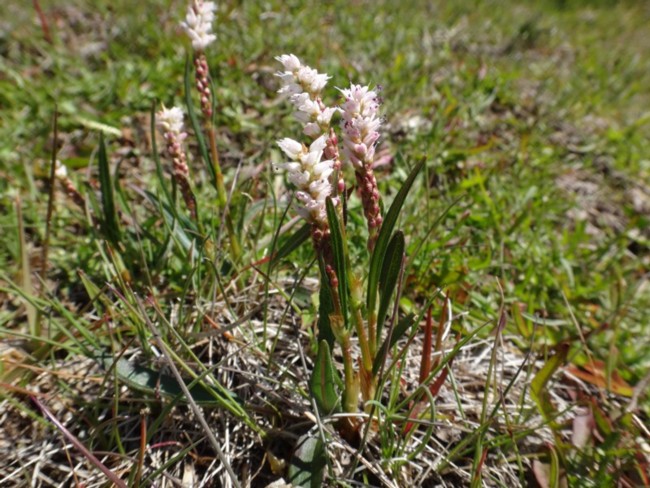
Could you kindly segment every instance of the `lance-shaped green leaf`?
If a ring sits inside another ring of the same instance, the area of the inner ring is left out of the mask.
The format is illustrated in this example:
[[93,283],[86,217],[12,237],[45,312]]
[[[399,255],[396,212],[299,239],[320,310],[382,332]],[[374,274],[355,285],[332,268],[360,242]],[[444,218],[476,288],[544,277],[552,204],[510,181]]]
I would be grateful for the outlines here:
[[327,464],[327,453],[323,442],[320,436],[315,436],[308,434],[304,434],[298,441],[296,449],[290,463],[288,471],[288,481],[291,486],[305,488],[319,488],[323,485],[324,471]]
[[104,137],[100,132],[99,150],[98,155],[99,176],[103,216],[101,223],[105,238],[117,248],[120,241],[120,235],[114,198],[113,188]]
[[342,383],[331,357],[330,348],[326,340],[320,342],[318,353],[309,384],[311,394],[315,401],[319,411],[323,415],[328,415],[334,412],[338,404],[339,396],[337,389]]
[[[115,359],[111,353],[104,351],[98,351],[93,357],[105,370],[114,371],[118,378],[132,389],[155,396],[162,396],[168,399],[177,399],[183,403],[188,402],[176,379],[172,375],[163,374],[147,367],[138,365],[122,358]],[[206,407],[223,407],[232,410],[233,405],[243,405],[243,401],[234,393],[219,385],[219,387],[207,385],[193,381],[187,381],[186,384],[194,401]]]
[[549,358],[541,369],[540,369],[532,380],[530,386],[531,397],[536,403],[541,414],[544,418],[553,427],[558,426],[554,419],[555,408],[551,402],[547,389],[547,385],[553,375],[565,362],[570,348],[565,344],[561,344],[558,348],[557,353]]
[[403,264],[404,251],[405,247],[405,240],[403,232],[397,231],[393,236],[387,248],[380,275],[379,285],[380,296],[377,327],[377,342],[379,343],[391,300],[395,290]]
[[348,328],[348,321],[347,304],[348,300],[347,269],[347,259],[346,246],[344,241],[343,230],[341,223],[331,198],[326,198],[326,207],[330,231],[330,242],[334,261],[335,271],[337,275],[338,283],[338,294],[341,307],[341,311],[346,329]]
[[375,311],[377,299],[377,293],[380,275],[390,238],[392,234],[404,202],[411,188],[416,177],[424,164],[423,160],[414,167],[398,193],[385,216],[371,257],[368,281],[367,308],[370,315]]
[[373,375],[377,375],[389,351],[406,332],[412,327],[415,322],[415,314],[409,314],[401,319],[394,328],[391,334],[384,341],[373,363]]
[[334,307],[331,288],[329,283],[329,279],[325,270],[325,265],[321,256],[319,256],[319,269],[321,278],[320,282],[321,284],[319,292],[318,332],[318,338],[319,342],[325,340],[331,349],[333,347],[335,338],[330,321],[330,316],[334,311]]
[[189,119],[193,129],[199,147],[199,151],[206,166],[212,183],[215,188],[217,187],[216,175],[207,145],[205,140],[200,122],[195,112],[192,100],[192,72],[191,68],[192,64],[189,56],[188,55],[186,62],[184,78],[185,100]]

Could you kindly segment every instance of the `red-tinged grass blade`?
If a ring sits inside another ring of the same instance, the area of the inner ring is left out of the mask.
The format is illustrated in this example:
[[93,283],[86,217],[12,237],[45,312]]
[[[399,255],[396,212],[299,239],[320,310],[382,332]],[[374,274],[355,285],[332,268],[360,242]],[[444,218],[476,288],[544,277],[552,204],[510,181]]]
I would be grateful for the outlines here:
[[443,307],[438,325],[438,329],[436,335],[435,352],[440,353],[433,361],[432,367],[436,368],[440,362],[441,359],[442,345],[443,338],[445,326],[444,326],[448,311],[448,309],[451,305],[448,293],[444,300]]
[[81,453],[85,457],[96,467],[103,472],[110,481],[116,486],[120,488],[127,488],[127,484],[109,469],[83,445],[83,443],[76,438],[36,397],[32,395],[30,398],[35,405],[39,408],[45,417],[57,427],[61,432]]
[[430,306],[427,311],[424,334],[419,377],[419,383],[422,385],[430,373],[431,369],[432,339],[432,311]]
[[547,384],[554,373],[565,363],[569,350],[569,346],[565,344],[559,346],[556,354],[549,358],[542,368],[535,376],[531,382],[531,395],[544,419],[552,426],[555,426],[554,415],[554,407],[551,402],[546,389]]
[[374,250],[371,257],[368,279],[367,309],[371,315],[376,309],[378,287],[381,271],[389,242],[405,200],[417,176],[424,165],[425,161],[420,161],[413,169],[396,196],[387,213],[381,226]]
[[487,457],[488,452],[489,452],[487,448],[483,448],[477,467],[472,476],[471,486],[481,486],[482,477],[481,475],[483,466]]
[[[409,419],[417,419],[420,413],[426,409],[427,405],[431,400],[436,398],[448,376],[450,369],[449,369],[453,363],[453,357],[449,362],[447,367],[443,369],[434,382],[430,385],[428,389],[431,395],[428,398],[428,400],[424,400],[412,410],[414,415],[409,416]],[[407,422],[403,429],[403,434],[407,434],[413,427],[413,422]]]
[[612,371],[609,377],[609,382],[605,369],[605,363],[599,360],[590,360],[580,368],[570,364],[566,369],[570,374],[576,377],[594,385],[602,389],[606,389],[616,394],[627,397],[632,397],[634,390],[619,374],[617,371]]

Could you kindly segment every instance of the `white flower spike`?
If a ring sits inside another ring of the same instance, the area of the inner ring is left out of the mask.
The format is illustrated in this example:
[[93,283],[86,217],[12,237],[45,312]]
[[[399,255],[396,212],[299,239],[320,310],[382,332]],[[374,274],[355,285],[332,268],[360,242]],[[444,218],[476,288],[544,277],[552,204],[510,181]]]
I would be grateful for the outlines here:
[[274,165],[274,170],[279,171],[283,170],[287,171],[289,181],[297,187],[296,198],[302,205],[298,210],[299,214],[308,221],[323,227],[327,227],[327,218],[325,202],[327,197],[331,195],[333,188],[328,179],[334,169],[334,161],[330,160],[321,161],[326,143],[326,136],[322,135],[314,141],[308,148],[296,141],[286,137],[276,143],[291,161]]
[[210,1],[206,2],[199,0],[193,0],[188,7],[187,14],[185,20],[181,25],[191,40],[193,49],[197,51],[204,51],[206,47],[216,40],[216,36],[212,32],[212,24],[215,17],[214,13],[217,8],[215,3]]

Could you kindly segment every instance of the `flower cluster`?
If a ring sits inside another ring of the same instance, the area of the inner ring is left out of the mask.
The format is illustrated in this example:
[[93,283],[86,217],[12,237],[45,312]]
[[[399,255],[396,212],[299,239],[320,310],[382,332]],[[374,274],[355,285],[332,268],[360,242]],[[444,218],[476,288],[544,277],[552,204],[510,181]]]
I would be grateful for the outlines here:
[[190,38],[192,43],[193,49],[197,51],[203,51],[210,44],[216,40],[216,36],[212,32],[212,24],[215,18],[216,4],[213,2],[204,2],[201,0],[194,0],[188,7],[186,18],[184,22],[181,22],[181,25]]
[[373,170],[376,143],[379,137],[379,129],[381,122],[378,116],[379,99],[375,91],[369,89],[369,87],[352,84],[350,88],[340,90],[346,99],[342,106],[342,115],[341,126],[343,133],[344,156],[354,168],[357,183],[360,193],[365,216],[368,223],[369,234],[368,247],[372,250],[383,220],[379,204],[380,196]]
[[184,115],[182,109],[178,107],[173,107],[168,109],[163,106],[162,110],[157,113],[157,125],[162,130],[167,146],[167,151],[172,160],[172,175],[176,182],[179,186],[184,200],[194,219],[197,217],[196,210],[196,202],[189,183],[189,169],[187,163],[185,152],[183,150],[182,143],[187,136],[183,129],[183,121]]
[[330,77],[325,74],[321,74],[314,69],[302,64],[298,58],[292,54],[275,57],[283,66],[285,71],[276,73],[283,83],[278,93],[289,94],[290,100],[296,109],[295,116],[304,126],[304,133],[314,139],[329,131],[330,122],[333,114],[339,109],[325,106],[320,99],[320,95]]
[[83,197],[76,188],[71,180],[68,175],[67,167],[57,160],[55,162],[55,177],[61,184],[66,193],[80,208],[85,209],[85,201]]
[[326,146],[326,136],[322,135],[311,143],[309,148],[291,138],[284,138],[276,143],[291,161],[275,164],[273,169],[277,171],[287,170],[289,181],[299,189],[295,195],[301,206],[298,210],[301,216],[311,223],[322,229],[327,229],[327,218],[325,202],[327,197],[332,194],[332,186],[328,179],[334,170],[334,162],[330,160],[321,160]]
[[157,124],[161,129],[167,145],[167,150],[173,161],[173,172],[175,176],[188,177],[189,173],[185,154],[182,148],[182,141],[188,136],[183,130],[183,119],[184,115],[181,108],[177,107],[173,107],[168,109],[163,106],[163,109],[157,113]]
[[343,132],[344,155],[354,168],[360,168],[365,165],[373,165],[376,143],[380,135],[378,131],[381,122],[378,116],[379,99],[375,91],[370,90],[368,86],[353,85],[348,89],[340,89],[346,101],[341,105],[342,115],[341,127]]

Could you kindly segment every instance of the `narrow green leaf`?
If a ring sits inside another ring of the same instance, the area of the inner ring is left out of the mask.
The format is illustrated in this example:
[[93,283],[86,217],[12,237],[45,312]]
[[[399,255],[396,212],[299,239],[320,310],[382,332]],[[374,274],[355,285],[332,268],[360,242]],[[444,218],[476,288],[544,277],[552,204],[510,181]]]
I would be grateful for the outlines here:
[[319,342],[325,340],[330,348],[333,348],[335,339],[331,326],[330,319],[330,315],[334,310],[333,299],[328,277],[325,271],[325,265],[321,256],[319,256],[320,283],[319,298],[318,325],[318,338]]
[[176,213],[174,207],[162,202],[157,196],[147,190],[144,194],[148,200],[158,208],[162,209],[162,216],[166,224],[169,228],[172,236],[177,242],[179,242],[184,250],[189,251],[197,248],[197,244],[193,239],[185,230],[185,228],[198,235],[194,222],[183,215]]
[[327,453],[323,442],[319,436],[313,436],[306,434],[298,440],[296,449],[290,463],[288,471],[288,481],[291,486],[305,488],[319,488],[323,486],[324,472],[327,462]]
[[101,223],[104,233],[104,237],[117,249],[120,241],[120,233],[114,199],[113,188],[110,171],[103,134],[100,132],[99,150],[98,155],[99,175],[103,215]]
[[193,88],[192,79],[192,65],[190,55],[187,55],[184,78],[185,100],[189,119],[193,129],[198,145],[200,153],[208,171],[212,183],[215,188],[217,187],[216,177],[211,157],[205,139],[200,122],[195,112],[192,100],[192,92]]
[[390,237],[396,224],[400,211],[416,177],[424,164],[423,160],[414,167],[396,196],[384,219],[371,257],[368,281],[367,307],[369,313],[373,313],[376,307],[377,295],[380,274],[385,256]]
[[342,227],[332,200],[328,197],[326,200],[326,207],[330,231],[330,242],[334,259],[334,263],[338,281],[338,292],[341,309],[346,330],[348,327],[347,301],[348,303],[347,268],[346,264],[347,256],[345,250],[345,246]]
[[310,224],[307,223],[302,226],[283,242],[282,246],[276,252],[271,259],[271,269],[279,262],[290,254],[304,243],[310,237]]
[[546,387],[551,377],[565,362],[569,351],[569,347],[565,345],[561,345],[558,349],[557,353],[548,359],[540,371],[535,376],[532,380],[530,385],[531,395],[544,419],[552,425],[556,425],[553,419],[554,408],[550,400]]
[[560,475],[561,471],[559,458],[558,453],[555,448],[551,445],[549,445],[550,460],[549,481],[549,488],[560,488]]
[[409,314],[401,319],[394,328],[391,335],[384,341],[373,363],[373,375],[378,374],[381,366],[384,362],[388,352],[407,331],[412,327],[415,322],[415,314]]
[[339,395],[336,386],[341,383],[340,378],[337,378],[338,373],[335,368],[332,359],[329,346],[326,340],[320,342],[318,353],[309,384],[311,393],[321,414],[326,415],[333,413],[338,404]]
[[396,287],[403,264],[404,251],[405,247],[405,240],[403,232],[397,231],[393,236],[387,248],[380,275],[379,286],[380,297],[377,326],[377,342],[379,343],[391,300]]

